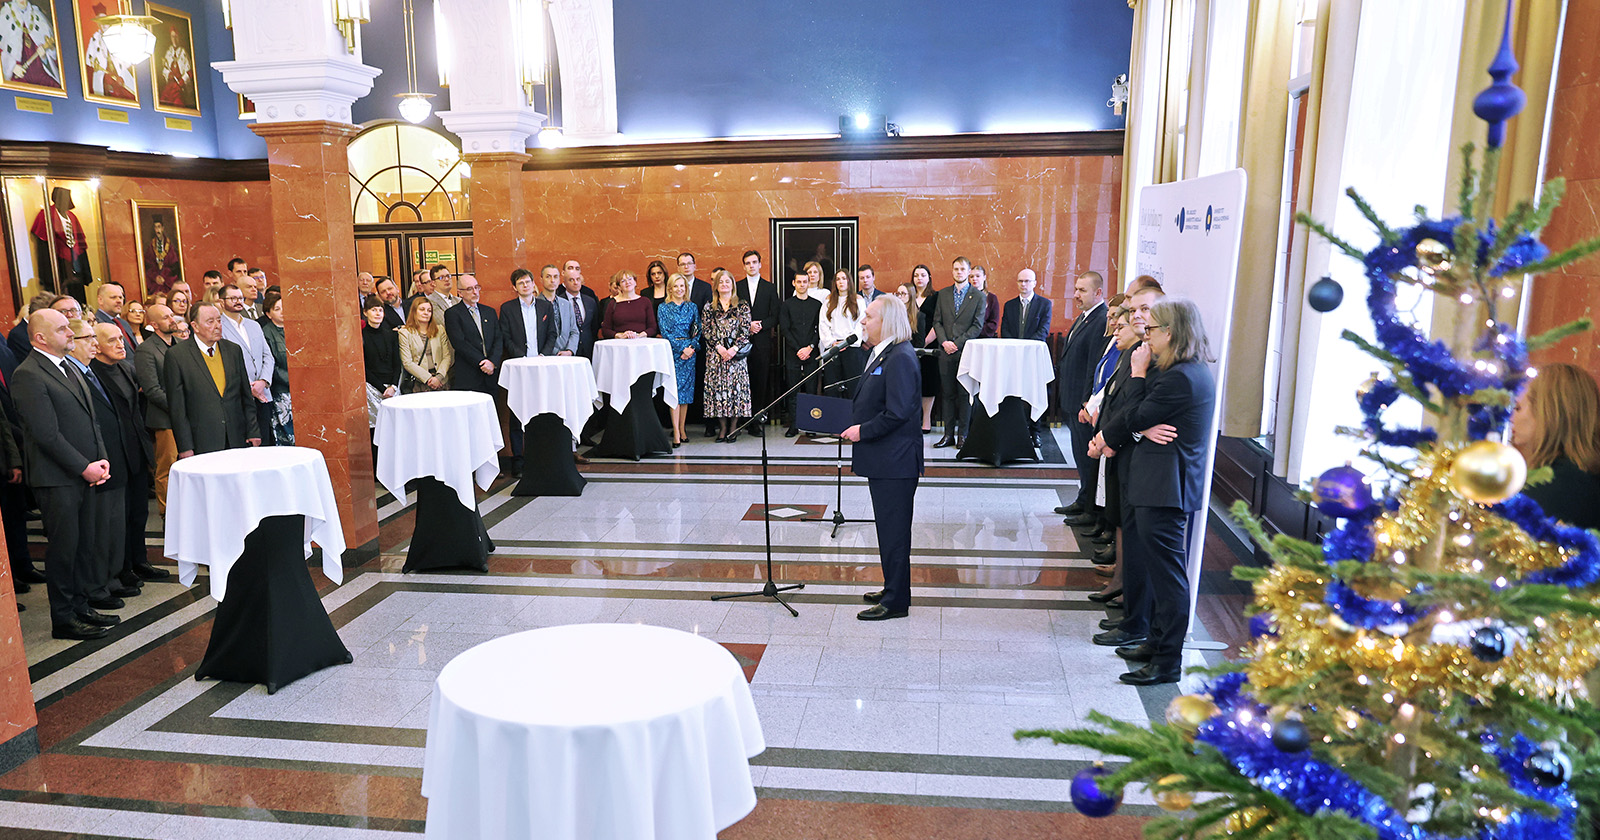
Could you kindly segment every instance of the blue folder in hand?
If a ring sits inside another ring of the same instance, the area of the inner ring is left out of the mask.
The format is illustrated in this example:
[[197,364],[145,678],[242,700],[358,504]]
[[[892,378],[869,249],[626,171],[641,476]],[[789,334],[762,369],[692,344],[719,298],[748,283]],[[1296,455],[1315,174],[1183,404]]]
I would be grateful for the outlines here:
[[852,401],[844,398],[812,395],[803,393],[798,395],[796,427],[802,431],[836,436],[851,425]]

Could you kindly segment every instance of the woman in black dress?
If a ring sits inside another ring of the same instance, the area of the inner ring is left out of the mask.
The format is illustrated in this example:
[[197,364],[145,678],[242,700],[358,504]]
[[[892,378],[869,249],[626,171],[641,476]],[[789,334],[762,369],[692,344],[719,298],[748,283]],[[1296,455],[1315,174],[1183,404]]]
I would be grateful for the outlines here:
[[653,307],[658,309],[667,299],[668,273],[662,260],[653,260],[648,264],[646,272],[646,281],[642,296],[650,300]]
[[1530,470],[1548,466],[1554,472],[1551,481],[1526,487],[1522,493],[1537,502],[1549,517],[1583,529],[1600,529],[1600,388],[1585,370],[1565,362],[1540,367],[1538,376],[1530,380],[1515,405],[1511,419],[1511,442],[1523,455]]
[[383,328],[385,304],[375,295],[367,297],[363,303],[364,323],[362,329],[362,335],[369,421],[369,428],[375,427],[379,401],[398,394],[401,369],[398,342],[394,331]]
[[[913,270],[911,284],[915,291],[914,302],[921,316],[916,322],[913,343],[919,348],[936,349],[938,344],[932,328],[937,298],[937,291],[932,284],[931,273],[926,265],[918,264]],[[922,410],[922,433],[927,434],[932,433],[931,422],[935,399],[942,389],[937,360],[933,354],[919,357],[921,380]]]

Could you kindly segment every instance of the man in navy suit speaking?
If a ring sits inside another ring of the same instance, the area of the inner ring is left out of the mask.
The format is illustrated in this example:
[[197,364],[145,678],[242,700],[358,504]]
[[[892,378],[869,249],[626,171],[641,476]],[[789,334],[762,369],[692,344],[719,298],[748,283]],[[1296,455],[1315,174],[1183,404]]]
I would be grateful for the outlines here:
[[858,613],[858,620],[874,621],[905,617],[910,607],[909,574],[914,497],[923,467],[923,444],[921,432],[921,376],[918,361],[910,343],[911,329],[905,309],[893,296],[881,296],[869,305],[863,321],[864,331],[873,348],[853,401],[852,424],[841,436],[853,444],[852,472],[867,479],[874,510],[884,589],[864,595],[865,600],[876,605]]

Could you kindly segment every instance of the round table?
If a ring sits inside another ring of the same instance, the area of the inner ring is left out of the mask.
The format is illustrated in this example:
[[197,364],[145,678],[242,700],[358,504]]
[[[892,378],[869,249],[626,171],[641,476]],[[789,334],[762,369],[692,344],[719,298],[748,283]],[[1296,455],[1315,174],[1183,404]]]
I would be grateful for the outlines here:
[[1049,407],[1048,384],[1056,377],[1047,343],[1029,339],[977,339],[966,342],[957,373],[958,380],[971,396],[975,404],[968,436],[957,457],[985,460],[997,466],[1006,461],[1038,458],[1032,444],[1031,427]]
[[326,462],[318,450],[299,447],[260,447],[217,451],[180,460],[171,466],[163,555],[178,562],[180,582],[192,586],[202,565],[208,567],[211,593],[220,603],[197,679],[208,677],[265,684],[270,692],[318,669],[352,661],[320,601],[306,565],[313,541],[322,548],[322,570],[333,581],[342,582],[341,556],[346,546]]
[[397,500],[404,501],[409,487],[417,491],[416,525],[403,570],[464,567],[487,571],[487,554],[494,549],[477,509],[473,483],[487,490],[498,472],[498,451],[503,443],[492,398],[486,394],[465,391],[437,391],[398,396],[382,401],[373,438],[378,449],[377,478]]
[[539,837],[543,840],[708,840],[752,811],[756,801],[747,759],[766,749],[745,676],[731,653],[712,641],[680,631],[646,625],[588,624],[537,629],[498,638],[463,652],[441,670],[432,698],[421,791],[428,800],[426,837],[462,840]]
[[657,338],[597,340],[593,350],[593,367],[598,391],[606,396],[605,429],[600,444],[588,453],[592,457],[610,457],[637,460],[650,453],[671,452],[671,444],[653,408],[654,392],[660,387],[667,406],[675,405],[677,400],[676,373],[670,342]]
[[586,482],[576,469],[572,455],[572,441],[580,436],[585,425],[601,402],[590,360],[579,356],[543,356],[505,360],[499,371],[499,383],[507,392],[507,404],[513,415],[524,427],[524,474],[511,495],[580,495]]

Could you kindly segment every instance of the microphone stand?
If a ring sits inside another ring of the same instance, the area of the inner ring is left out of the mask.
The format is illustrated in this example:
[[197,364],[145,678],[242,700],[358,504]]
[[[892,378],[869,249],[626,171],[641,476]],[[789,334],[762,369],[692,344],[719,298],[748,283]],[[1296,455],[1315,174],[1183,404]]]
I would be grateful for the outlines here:
[[[762,508],[765,536],[765,581],[761,590],[739,593],[731,593],[711,596],[712,601],[755,596],[771,598],[790,612],[792,616],[798,618],[798,611],[782,598],[778,593],[805,588],[803,583],[777,585],[774,580],[773,568],[770,502],[769,452],[766,435],[760,435],[762,449],[761,454],[763,498]],[[800,389],[808,382],[816,377],[842,354],[836,354],[821,360],[817,369],[803,377],[790,388],[743,423],[734,428],[734,433],[742,431],[753,424],[765,421],[766,414]]]
[[[811,517],[802,518],[796,521],[832,523],[831,538],[837,539],[841,527],[846,524],[862,524],[875,523],[875,519],[857,519],[845,517],[842,511],[842,437],[837,437],[836,472],[836,504],[832,518]],[[861,378],[865,373],[824,387],[825,391],[831,388],[839,388]]]

